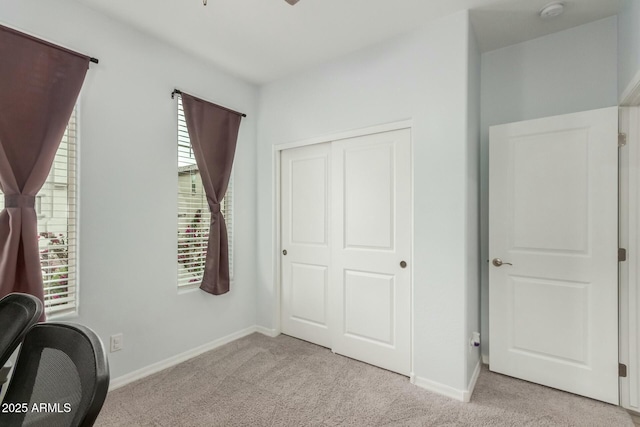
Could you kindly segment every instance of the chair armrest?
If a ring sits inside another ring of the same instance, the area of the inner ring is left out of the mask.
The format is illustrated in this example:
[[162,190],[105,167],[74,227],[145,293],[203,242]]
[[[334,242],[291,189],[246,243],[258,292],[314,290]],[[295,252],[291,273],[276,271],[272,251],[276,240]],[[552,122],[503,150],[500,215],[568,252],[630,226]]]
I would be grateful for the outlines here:
[[13,365],[11,361],[7,361],[4,366],[0,367],[0,386],[1,386],[7,382],[8,378],[8,376],[13,366]]

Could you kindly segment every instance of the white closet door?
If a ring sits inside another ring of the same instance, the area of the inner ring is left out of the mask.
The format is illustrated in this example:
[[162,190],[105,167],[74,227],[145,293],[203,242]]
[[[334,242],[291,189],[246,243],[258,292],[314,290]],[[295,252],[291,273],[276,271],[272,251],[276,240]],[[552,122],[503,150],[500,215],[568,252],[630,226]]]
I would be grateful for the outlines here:
[[332,243],[330,297],[331,341],[334,352],[406,375],[410,375],[411,266],[407,264],[411,261],[411,174],[410,129],[405,129],[336,141],[332,143]]
[[328,327],[328,288],[330,255],[329,234],[330,184],[329,174],[330,168],[330,143],[320,144],[283,151],[281,155],[281,204],[282,290],[281,327],[283,333],[327,347],[331,345]]

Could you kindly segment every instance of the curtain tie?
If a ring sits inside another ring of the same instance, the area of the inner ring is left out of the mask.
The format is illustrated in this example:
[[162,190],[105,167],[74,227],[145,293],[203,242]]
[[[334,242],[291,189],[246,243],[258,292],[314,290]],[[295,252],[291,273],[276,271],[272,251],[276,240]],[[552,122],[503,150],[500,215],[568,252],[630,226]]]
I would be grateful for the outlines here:
[[13,195],[4,195],[4,202],[5,208],[35,208],[35,196],[19,194]]
[[209,205],[210,209],[210,212],[212,215],[217,214],[221,212],[220,204],[211,204]]

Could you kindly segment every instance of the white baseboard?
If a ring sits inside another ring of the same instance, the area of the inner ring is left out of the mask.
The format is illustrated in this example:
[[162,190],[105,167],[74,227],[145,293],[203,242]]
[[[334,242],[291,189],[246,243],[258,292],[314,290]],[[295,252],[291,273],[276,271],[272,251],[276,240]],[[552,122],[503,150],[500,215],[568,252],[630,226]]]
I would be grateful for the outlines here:
[[447,385],[417,376],[413,378],[412,383],[417,386],[433,392],[439,394],[464,402],[469,402],[481,370],[481,365],[478,361],[473,373],[467,390],[460,390]]
[[471,398],[481,371],[481,363],[479,360],[475,368],[470,381],[467,391],[465,391],[464,400],[462,401],[466,402],[470,402]]
[[490,360],[488,355],[482,355],[482,363],[486,365],[488,365],[490,364]]
[[464,401],[465,390],[456,389],[447,385],[440,383],[421,377],[417,376],[414,380],[414,384],[419,387],[423,388],[429,391],[449,397],[460,401]]
[[277,336],[281,334],[274,329],[269,329],[265,327],[261,326],[256,326],[256,332],[257,332],[272,338]]
[[211,350],[256,332],[258,332],[269,335],[263,331],[270,331],[266,328],[256,326],[252,326],[195,348],[179,354],[116,378],[110,381],[109,391],[119,388],[125,385],[143,378],[178,364]]

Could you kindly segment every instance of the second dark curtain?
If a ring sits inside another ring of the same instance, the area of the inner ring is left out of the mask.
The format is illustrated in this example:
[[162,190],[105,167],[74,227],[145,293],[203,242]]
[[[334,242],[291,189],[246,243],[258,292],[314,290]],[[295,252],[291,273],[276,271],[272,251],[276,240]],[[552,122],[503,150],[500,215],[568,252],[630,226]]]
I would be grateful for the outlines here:
[[223,294],[229,291],[230,281],[228,243],[228,237],[225,221],[220,209],[220,205],[226,192],[230,177],[234,158],[241,115],[219,106],[183,93],[182,99],[187,126],[192,147],[207,198],[208,205],[211,212],[211,219],[204,273],[200,289],[215,295]]

